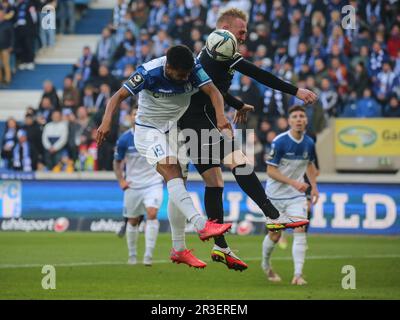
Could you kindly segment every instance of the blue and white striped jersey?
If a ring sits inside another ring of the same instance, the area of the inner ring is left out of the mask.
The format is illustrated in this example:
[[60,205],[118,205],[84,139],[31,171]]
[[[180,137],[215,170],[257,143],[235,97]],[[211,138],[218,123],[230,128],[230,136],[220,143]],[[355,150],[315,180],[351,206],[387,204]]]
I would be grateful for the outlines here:
[[[300,140],[297,140],[291,135],[290,130],[279,135],[273,140],[270,153],[267,162],[268,165],[276,166],[282,174],[294,180],[304,182],[304,178],[303,178],[309,163],[315,161],[315,144],[312,138],[304,134]],[[305,196],[305,194],[300,192],[291,186],[268,177],[266,185],[266,190],[267,196],[271,199],[285,200]]]
[[201,86],[211,82],[211,80],[197,59],[195,61],[195,66],[188,80],[182,83],[177,83],[169,79],[165,74],[164,68],[166,63],[166,56],[152,60],[138,67],[138,68],[124,84],[124,87],[133,95],[139,93],[138,110],[136,118],[136,123],[140,125],[153,127],[165,132],[171,128],[187,109],[190,103],[191,96],[197,92]]

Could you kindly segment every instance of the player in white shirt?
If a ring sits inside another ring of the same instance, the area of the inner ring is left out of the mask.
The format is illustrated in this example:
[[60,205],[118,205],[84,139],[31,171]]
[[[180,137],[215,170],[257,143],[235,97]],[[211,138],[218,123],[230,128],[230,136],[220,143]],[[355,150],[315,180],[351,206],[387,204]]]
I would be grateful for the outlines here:
[[201,90],[209,96],[216,110],[217,126],[220,131],[228,136],[233,137],[232,127],[224,114],[224,101],[221,94],[212,82],[198,61],[193,58],[193,54],[187,46],[177,45],[168,49],[166,56],[152,60],[138,67],[136,71],[110,99],[106,108],[102,123],[98,129],[96,138],[98,145],[103,142],[110,130],[112,116],[122,101],[132,94],[139,94],[138,110],[135,122],[136,126],[134,137],[137,150],[162,175],[167,184],[169,199],[169,208],[168,212],[171,229],[173,244],[170,257],[173,262],[184,263],[196,267],[203,268],[207,265],[197,258],[186,248],[184,234],[186,219],[192,222],[202,241],[221,235],[231,228],[232,223],[220,224],[206,220],[195,208],[192,200],[184,184],[184,179],[186,172],[182,171],[181,164],[186,168],[185,160],[186,150],[177,151],[175,147],[180,144],[173,133],[178,120],[187,109],[192,95]]
[[[309,186],[304,180],[304,173],[308,177],[311,187],[311,194],[313,205],[317,202],[319,195],[316,181],[317,171],[314,163],[315,157],[315,145],[313,139],[305,134],[307,123],[307,117],[304,108],[296,105],[289,109],[289,122],[290,130],[277,136],[273,141],[271,151],[269,155],[267,171],[268,175],[266,187],[266,192],[273,205],[278,209],[282,216],[291,219],[302,218],[307,220],[307,201],[305,192]],[[292,280],[292,284],[297,285],[304,285],[306,282],[303,277],[303,269],[307,245],[305,226],[294,228],[292,253],[294,264],[294,276]],[[269,280],[274,282],[281,281],[280,276],[271,269],[270,258],[274,248],[281,235],[281,230],[275,231],[269,231],[263,242],[262,257],[262,267]],[[274,220],[269,220],[267,224],[274,224]]]
[[129,256],[128,263],[133,265],[137,263],[137,243],[139,235],[139,226],[142,216],[146,213],[145,238],[145,252],[143,260],[143,264],[151,267],[153,254],[157,239],[159,228],[159,222],[157,219],[157,214],[163,200],[163,177],[147,161],[144,157],[140,155],[135,146],[134,139],[134,121],[136,113],[136,108],[131,113],[133,125],[132,128],[123,133],[118,139],[114,156],[113,168],[121,188],[124,192],[123,209],[123,214],[127,221],[126,236]]

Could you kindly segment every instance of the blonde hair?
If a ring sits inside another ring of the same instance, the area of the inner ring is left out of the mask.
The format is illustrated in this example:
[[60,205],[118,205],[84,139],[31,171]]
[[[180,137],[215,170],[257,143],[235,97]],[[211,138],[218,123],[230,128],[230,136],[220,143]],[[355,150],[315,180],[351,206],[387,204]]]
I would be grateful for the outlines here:
[[239,9],[235,8],[231,8],[222,12],[219,16],[216,23],[217,27],[221,27],[221,24],[226,23],[230,23],[231,20],[237,18],[241,19],[247,22],[248,20],[247,14],[243,11]]

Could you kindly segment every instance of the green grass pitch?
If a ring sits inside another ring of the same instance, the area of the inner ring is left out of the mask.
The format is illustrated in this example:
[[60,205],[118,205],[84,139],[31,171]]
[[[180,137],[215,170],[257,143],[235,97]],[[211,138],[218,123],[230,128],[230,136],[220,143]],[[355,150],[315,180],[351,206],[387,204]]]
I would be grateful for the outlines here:
[[[182,264],[178,265],[170,263],[168,259],[171,242],[169,234],[160,234],[155,252],[155,264],[151,267],[146,267],[141,264],[134,266],[127,265],[127,252],[125,239],[119,239],[113,234],[76,233],[72,232],[62,234],[43,233],[0,232],[0,299],[152,299],[156,300],[169,299],[263,299],[400,299],[400,237],[310,235],[308,239],[309,248],[304,273],[309,284],[301,288],[290,285],[293,269],[291,257],[291,245],[292,237],[288,235],[289,245],[286,251],[276,247],[272,261],[274,268],[284,280],[276,285],[267,281],[260,267],[261,244],[263,236],[240,236],[228,235],[229,243],[249,265],[249,269],[241,273],[229,270],[223,264],[210,261],[211,241],[203,243],[194,235],[187,235],[188,248],[195,248],[195,254],[209,264],[204,270],[194,269]],[[56,269],[56,290],[42,290],[42,266],[47,264],[54,265]],[[356,290],[343,290],[341,268],[346,265],[353,265],[356,270]],[[139,240],[139,256],[143,255],[144,239],[142,233]]]

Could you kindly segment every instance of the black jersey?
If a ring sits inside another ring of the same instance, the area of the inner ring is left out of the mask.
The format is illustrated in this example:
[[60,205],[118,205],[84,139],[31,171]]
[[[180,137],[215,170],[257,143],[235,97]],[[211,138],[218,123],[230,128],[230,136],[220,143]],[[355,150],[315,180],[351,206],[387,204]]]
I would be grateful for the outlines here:
[[[235,58],[225,61],[217,61],[209,56],[204,48],[199,55],[198,58],[201,64],[206,72],[212,80],[215,86],[219,89],[222,94],[227,93],[231,84],[233,76],[235,71],[232,67],[238,62],[244,58],[238,53],[233,57]],[[215,112],[210,99],[208,95],[201,91],[199,91],[191,97],[191,101],[188,109],[182,117],[180,121],[184,122],[189,121],[193,122],[193,119],[198,119],[203,116],[205,111],[214,118]]]
[[[259,68],[252,63],[243,58],[240,53],[236,53],[233,59],[225,61],[218,61],[209,56],[204,48],[198,57],[204,69],[218,89],[219,89],[224,97],[226,103],[236,109],[240,109],[244,104],[228,94],[228,92],[235,71],[248,76],[261,83],[273,89],[281,91],[292,95],[296,95],[298,88],[278,78],[269,72]],[[192,96],[189,107],[185,113],[181,118],[180,123],[181,127],[199,127],[209,120],[206,118],[211,118],[214,123],[215,117],[215,112],[211,102],[209,96],[200,91]]]

